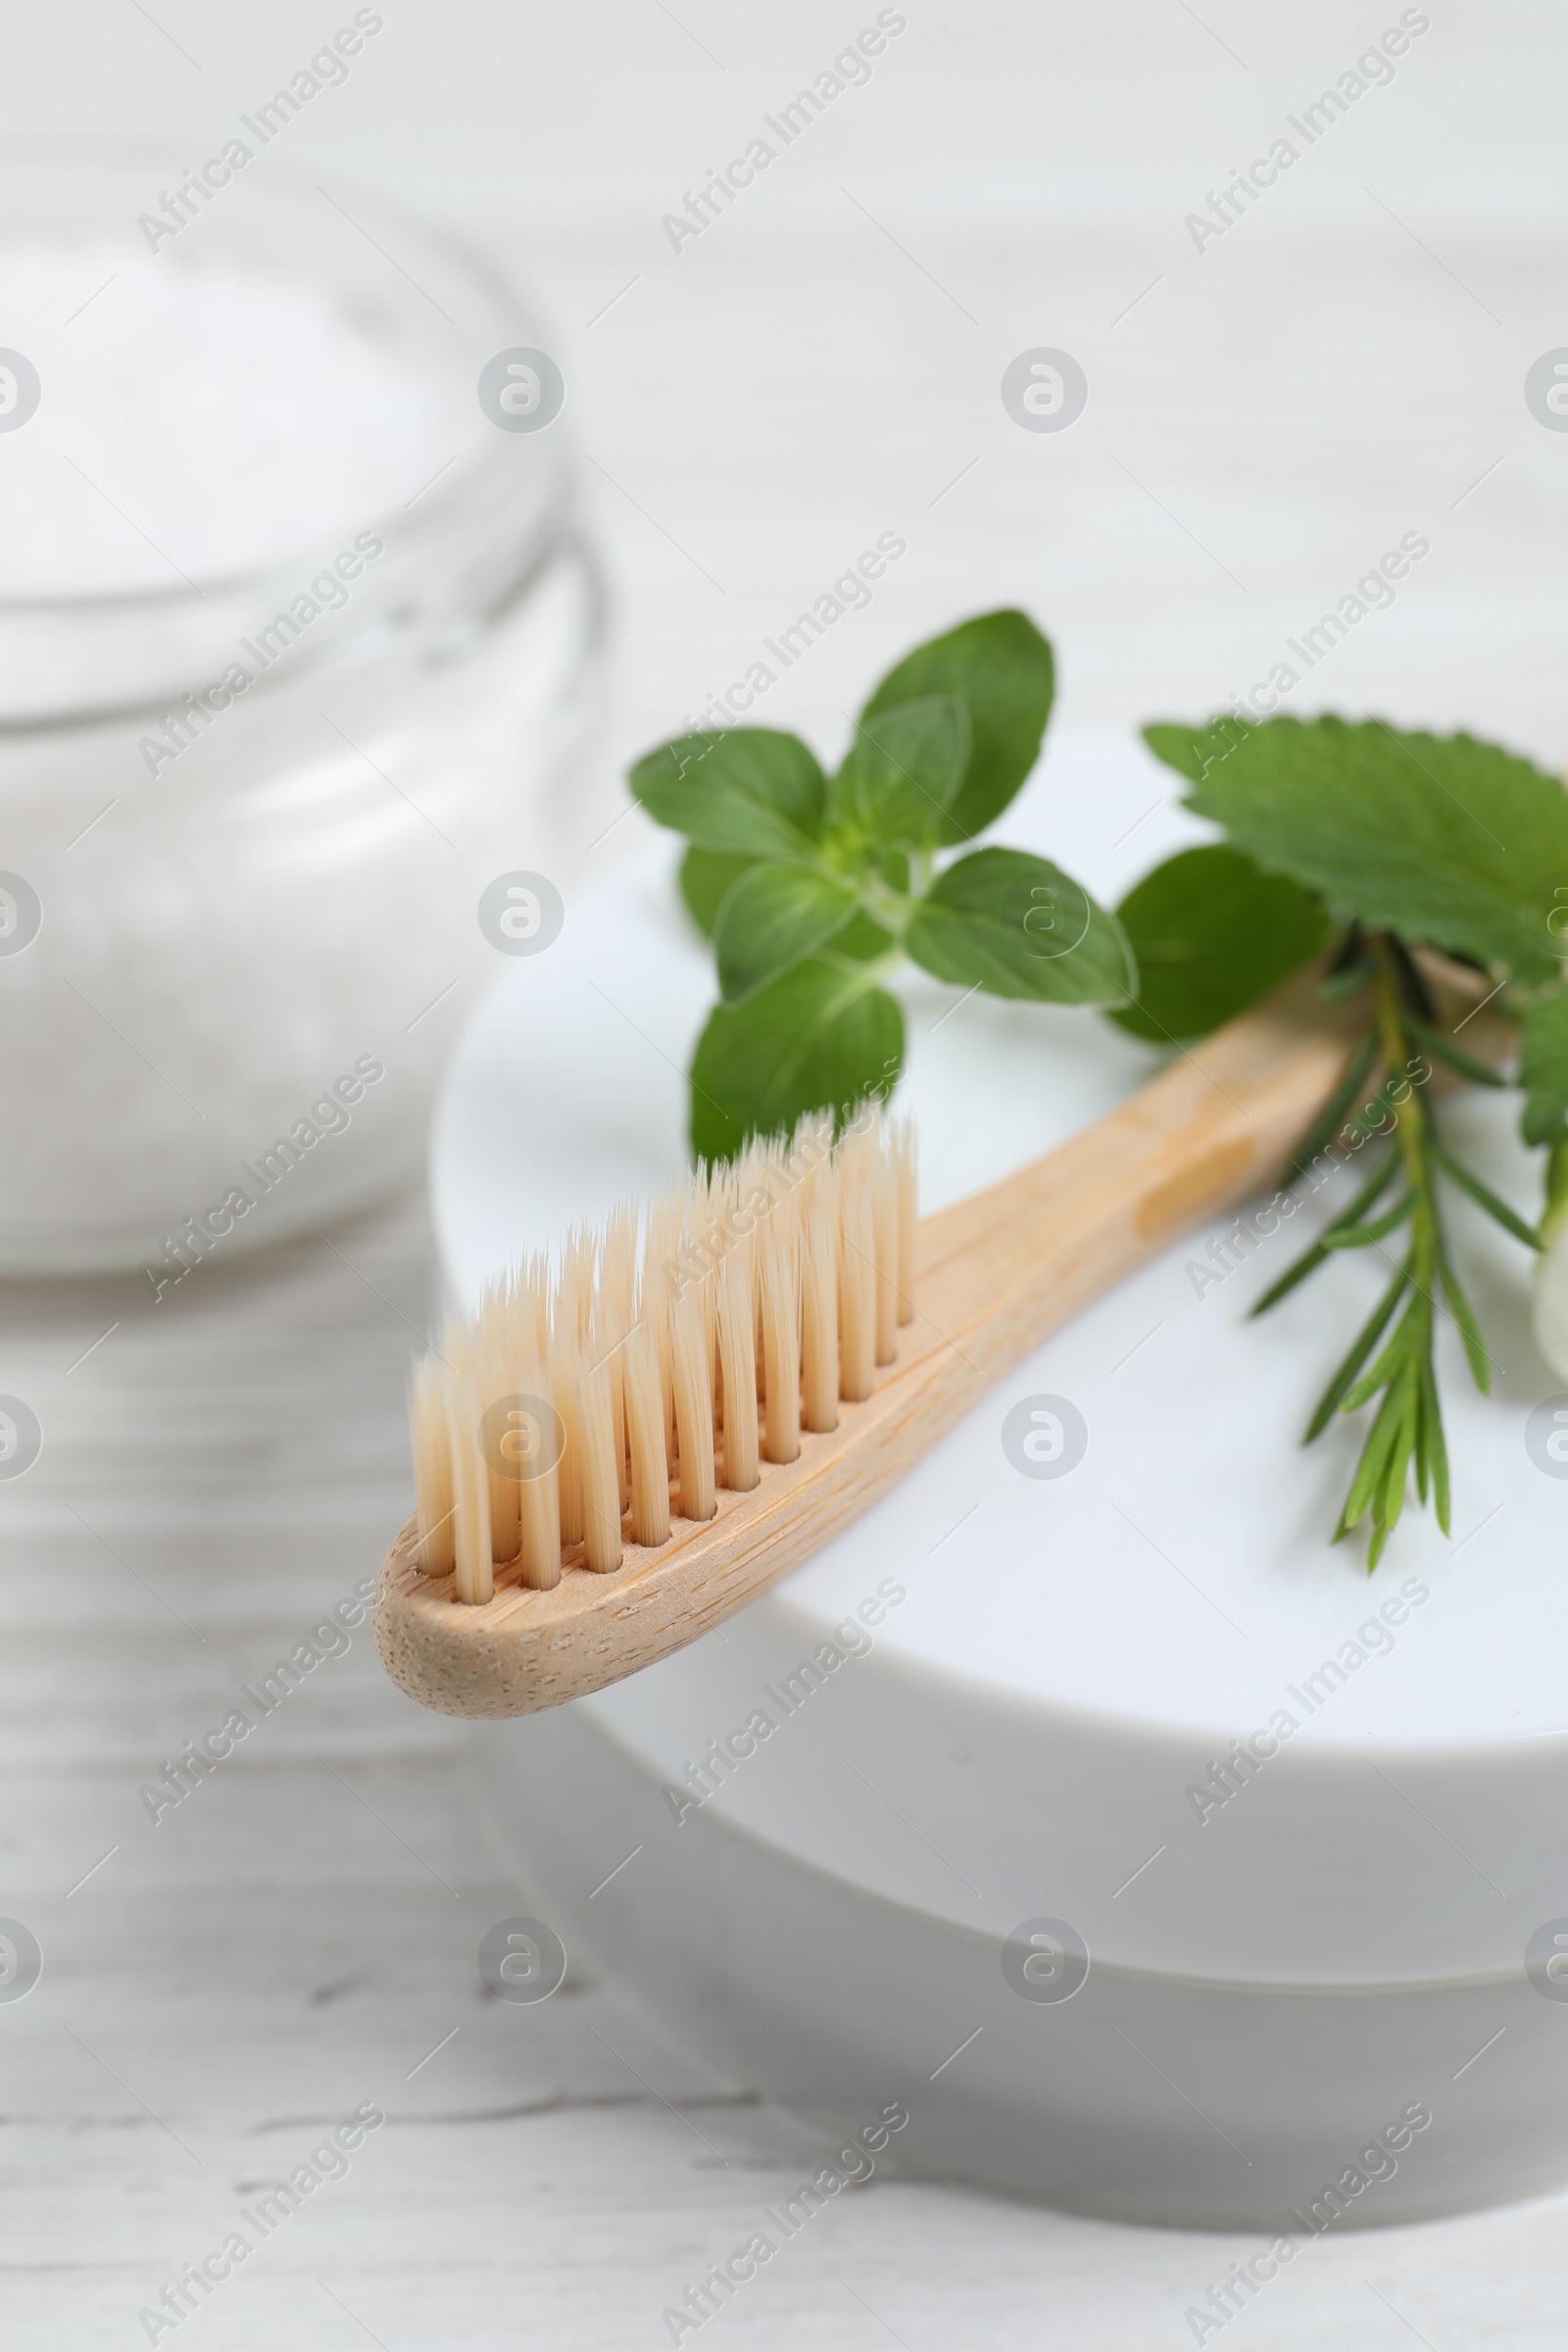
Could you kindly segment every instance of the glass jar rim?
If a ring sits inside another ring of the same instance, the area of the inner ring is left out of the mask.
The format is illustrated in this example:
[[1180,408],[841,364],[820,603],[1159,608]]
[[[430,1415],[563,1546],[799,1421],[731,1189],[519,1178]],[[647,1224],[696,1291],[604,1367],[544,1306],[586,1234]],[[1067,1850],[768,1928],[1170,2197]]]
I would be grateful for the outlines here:
[[[146,613],[195,611],[207,598],[255,595],[259,604],[270,602],[273,583],[291,583],[320,564],[330,534],[263,564],[207,573],[187,584],[14,597],[0,594],[0,625],[28,616],[68,621],[73,613],[138,618]],[[404,235],[442,259],[453,271],[529,332],[522,296],[507,273],[467,239],[340,173],[307,174],[285,164],[269,163],[269,179],[279,199],[313,190],[332,200],[339,192],[377,224]],[[451,481],[427,485],[431,503],[412,518],[408,509],[358,515],[355,526],[380,535],[389,553],[409,557],[430,549],[470,514],[510,489],[514,440],[497,432],[493,447],[481,442],[456,462]],[[9,141],[0,168],[0,188],[18,170],[43,167],[88,174],[146,166],[152,177],[178,177],[186,168],[170,139],[126,133],[93,141],[21,133]],[[542,505],[538,548],[551,538],[563,517],[571,467],[562,455],[555,469],[561,479]],[[7,225],[0,229],[0,248],[20,243],[7,207]]]

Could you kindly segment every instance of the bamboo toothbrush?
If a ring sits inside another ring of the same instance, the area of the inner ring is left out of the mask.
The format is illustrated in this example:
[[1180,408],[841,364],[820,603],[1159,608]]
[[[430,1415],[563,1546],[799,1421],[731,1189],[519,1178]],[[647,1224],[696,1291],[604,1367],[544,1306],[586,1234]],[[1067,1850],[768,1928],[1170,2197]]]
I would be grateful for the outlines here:
[[1333,1095],[1350,1051],[1347,1020],[1298,984],[1185,1054],[1114,1112],[1018,1174],[916,1225],[913,1141],[907,1129],[865,1110],[836,1143],[820,1121],[653,1205],[639,1225],[628,1209],[567,1239],[554,1273],[537,1259],[519,1267],[416,1369],[411,1404],[417,1508],[383,1563],[373,1611],[376,1642],[387,1671],[416,1700],[450,1715],[492,1718],[531,1712],[587,1693],[658,1660],[717,1624],[855,1519],[1046,1336],[1191,1223],[1228,1207],[1272,1175]]

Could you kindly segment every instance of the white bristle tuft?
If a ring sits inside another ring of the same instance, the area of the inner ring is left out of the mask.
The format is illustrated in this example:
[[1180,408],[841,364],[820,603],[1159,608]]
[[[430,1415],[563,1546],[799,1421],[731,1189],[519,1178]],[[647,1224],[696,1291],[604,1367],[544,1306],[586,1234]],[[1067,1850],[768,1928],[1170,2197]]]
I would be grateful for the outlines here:
[[445,1370],[441,1358],[431,1355],[415,1366],[410,1402],[410,1414],[421,1567],[429,1577],[451,1573],[455,1560],[453,1529],[452,1457],[446,1423],[447,1410]]
[[673,1312],[674,1392],[680,1488],[679,1502],[681,1516],[698,1522],[712,1518],[715,1509],[714,1442],[711,1380],[701,1300],[692,1290],[686,1290],[675,1301]]
[[610,1381],[619,1509],[624,1515],[630,1496],[626,1437],[623,1348],[632,1325],[636,1259],[636,1219],[633,1210],[621,1206],[612,1213],[602,1247],[595,1315],[596,1353],[605,1358]]
[[899,1193],[897,1165],[891,1155],[883,1153],[867,1169],[875,1267],[875,1361],[880,1367],[896,1360],[899,1294]]
[[674,1394],[670,1329],[671,1282],[667,1269],[676,1264],[680,1247],[681,1223],[680,1202],[666,1199],[655,1203],[648,1216],[639,1298],[640,1313],[651,1334],[662,1396],[666,1456],[672,1460],[675,1446]]
[[516,1471],[519,1545],[519,1582],[532,1589],[549,1590],[561,1582],[562,1539],[559,1477],[560,1429],[550,1400],[547,1365],[549,1294],[547,1270],[534,1260],[524,1270],[514,1297],[517,1309],[511,1361],[515,1402],[506,1416],[512,1435],[505,1445]]
[[582,1543],[584,1532],[584,1503],[576,1390],[577,1359],[580,1348],[574,1331],[559,1328],[552,1332],[550,1350],[550,1399],[560,1417],[558,1481],[560,1527],[564,1544]]
[[839,1247],[839,1320],[840,1395],[845,1400],[860,1401],[872,1393],[876,1330],[876,1274],[871,1199],[859,1155],[845,1170],[840,1189]]
[[613,1410],[614,1398],[608,1354],[591,1361],[586,1349],[578,1348],[576,1360],[576,1432],[580,1450],[583,1516],[584,1567],[605,1574],[619,1567],[621,1559],[620,1446]]
[[624,1389],[629,1460],[631,1538],[634,1543],[655,1548],[667,1541],[670,1533],[669,1474],[663,1402],[657,1352],[648,1325],[640,1321],[629,1333],[625,1348]]
[[646,1211],[617,1207],[601,1230],[571,1229],[555,1269],[533,1257],[488,1292],[472,1321],[449,1323],[439,1348],[415,1368],[410,1396],[419,1564],[428,1577],[452,1576],[454,1598],[478,1606],[493,1597],[497,1579],[548,1591],[568,1568],[613,1573],[629,1544],[653,1550],[670,1541],[672,1519],[711,1520],[721,1487],[741,1495],[759,1487],[766,1466],[795,1463],[811,1438],[837,1428],[842,1404],[868,1398],[913,1312],[916,1162],[913,1130],[868,1103],[837,1135],[826,1114],[803,1122],[791,1139],[752,1143],[734,1164],[701,1173]]
[[838,1232],[832,1203],[818,1192],[807,1204],[802,1221],[803,1378],[803,1418],[806,1429],[813,1433],[831,1432],[838,1424],[839,1384],[838,1297]]
[[798,1235],[785,1221],[790,1205],[782,1202],[775,1210],[761,1241],[760,1294],[765,1431],[764,1454],[771,1463],[786,1464],[798,1458],[800,1451],[802,1348]]
[[759,1482],[759,1432],[755,1326],[749,1250],[736,1250],[721,1261],[718,1272],[717,1318],[722,1402],[724,1485],[737,1492],[750,1492]]
[[917,1147],[912,1121],[904,1117],[893,1129],[893,1149],[898,1190],[898,1321],[901,1326],[911,1323],[914,1313],[913,1298],[915,1278],[915,1237],[917,1221]]
[[478,1435],[485,1407],[469,1348],[458,1345],[449,1330],[448,1350],[455,1358],[447,1393],[447,1421],[452,1456],[455,1595],[461,1601],[476,1604],[490,1600],[494,1592],[489,1503],[489,1472]]

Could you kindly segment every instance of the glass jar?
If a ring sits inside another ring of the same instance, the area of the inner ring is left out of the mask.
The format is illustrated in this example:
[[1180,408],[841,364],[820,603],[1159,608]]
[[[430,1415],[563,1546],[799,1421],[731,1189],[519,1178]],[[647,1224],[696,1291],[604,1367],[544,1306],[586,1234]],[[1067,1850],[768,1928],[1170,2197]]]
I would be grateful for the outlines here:
[[[603,598],[572,517],[572,473],[563,429],[493,429],[474,391],[486,363],[541,342],[511,290],[480,259],[362,195],[288,178],[269,158],[189,221],[161,268],[219,258],[320,287],[396,364],[461,388],[451,466],[397,512],[368,514],[258,570],[141,592],[0,602],[0,1264],[7,1273],[143,1266],[155,1298],[216,1253],[319,1223],[406,1181],[421,1163],[429,1103],[452,1031],[614,813],[610,779],[590,780],[585,751],[600,676]],[[153,191],[177,186],[188,158],[148,146],[119,157],[9,159],[0,175],[7,239],[85,247],[131,233]],[[498,883],[526,913],[481,922],[480,899]]]

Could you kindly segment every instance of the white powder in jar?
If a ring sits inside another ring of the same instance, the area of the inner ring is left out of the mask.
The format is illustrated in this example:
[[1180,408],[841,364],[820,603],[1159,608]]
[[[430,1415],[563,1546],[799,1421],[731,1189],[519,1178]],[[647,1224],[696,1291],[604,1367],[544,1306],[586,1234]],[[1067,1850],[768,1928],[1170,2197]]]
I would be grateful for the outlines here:
[[19,428],[0,432],[0,599],[64,598],[168,589],[229,578],[307,553],[409,505],[434,476],[476,446],[486,428],[471,387],[455,370],[416,369],[376,335],[373,310],[356,319],[319,286],[223,262],[192,264],[120,244],[54,246],[0,247],[0,348],[22,353],[41,380],[37,410]]
[[[329,285],[119,244],[0,248],[0,365],[21,354],[41,385],[36,410],[0,426],[0,877],[18,878],[38,919],[0,945],[1,1268],[167,1267],[184,1230],[247,1186],[252,1202],[213,1243],[190,1244],[193,1264],[339,1211],[418,1165],[429,1101],[451,1033],[497,958],[475,919],[479,893],[501,872],[526,868],[565,877],[564,835],[602,831],[558,800],[556,760],[576,717],[568,693],[596,623],[592,583],[564,524],[563,441],[497,434],[475,397],[481,351],[391,294],[347,306]],[[367,1059],[382,1072],[345,1119],[312,1135],[310,1105]],[[245,1174],[291,1154],[276,1182]],[[199,1291],[195,1280],[163,1292],[164,1305]],[[483,490],[445,498],[466,472]]]

